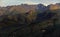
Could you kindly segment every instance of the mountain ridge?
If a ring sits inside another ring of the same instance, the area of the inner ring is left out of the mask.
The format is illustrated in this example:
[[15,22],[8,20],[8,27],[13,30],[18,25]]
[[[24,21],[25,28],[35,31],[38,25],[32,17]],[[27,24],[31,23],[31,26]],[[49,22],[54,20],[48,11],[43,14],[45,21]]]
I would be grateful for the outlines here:
[[30,11],[31,10],[35,12],[38,10],[41,12],[43,12],[47,10],[55,10],[60,9],[60,3],[55,3],[57,4],[51,4],[47,6],[43,5],[43,4],[31,5],[26,4],[16,5],[4,7],[0,7],[0,14],[2,15],[6,13],[7,11],[7,13],[10,12],[16,11],[20,13],[25,13]]

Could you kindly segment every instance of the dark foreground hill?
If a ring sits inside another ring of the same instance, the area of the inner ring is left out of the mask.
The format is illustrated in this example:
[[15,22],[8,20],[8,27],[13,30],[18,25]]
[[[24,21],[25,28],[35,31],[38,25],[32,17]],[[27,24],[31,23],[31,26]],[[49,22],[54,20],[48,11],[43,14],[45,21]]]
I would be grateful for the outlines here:
[[[56,20],[56,18],[52,18],[57,16],[55,16],[56,15],[56,13],[48,12],[48,11],[36,15],[36,19],[34,21],[30,21],[30,19],[27,19],[32,17],[26,17],[32,14],[19,14],[18,12],[17,14],[13,14],[13,13],[8,15],[2,15],[2,16],[0,16],[0,18],[1,20],[0,20],[0,35],[1,35],[1,37],[54,37],[56,35],[56,31],[58,31],[59,29],[56,30],[55,23],[54,21]],[[32,19],[31,20],[32,20]],[[55,20],[54,19],[55,19]],[[29,21],[30,21],[30,22]],[[59,36],[59,35],[58,36]]]
[[[46,11],[47,7],[41,4],[39,4],[37,8],[38,8],[36,11],[35,7],[37,6],[33,5],[35,6],[29,5],[31,6],[27,5],[25,5],[19,6],[21,5],[17,6],[12,6],[8,7],[10,6],[6,7],[0,8],[0,15],[1,13],[0,18],[0,34],[1,36],[0,37],[60,37],[60,9],[59,8],[60,6],[57,6],[60,4],[56,5],[49,5],[48,7],[48,11],[47,9]],[[40,9],[40,7],[41,7],[41,8]],[[54,8],[53,9],[53,7],[54,7]],[[56,8],[55,9],[55,7],[56,7]],[[46,9],[45,10],[45,8],[46,8]]]

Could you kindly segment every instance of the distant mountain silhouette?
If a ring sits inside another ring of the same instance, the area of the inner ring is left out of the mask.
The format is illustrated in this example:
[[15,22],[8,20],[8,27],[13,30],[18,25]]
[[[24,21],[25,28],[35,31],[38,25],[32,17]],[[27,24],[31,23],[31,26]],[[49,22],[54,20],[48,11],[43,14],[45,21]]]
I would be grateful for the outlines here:
[[26,4],[16,5],[4,7],[0,7],[0,15],[7,14],[14,11],[21,13],[25,13],[30,11],[31,10],[36,12],[37,11],[43,12],[47,10],[55,10],[60,9],[60,3],[55,3],[57,4],[51,4],[47,6],[43,5],[43,4],[31,5]]
[[38,11],[43,12],[47,10],[47,7],[42,4],[38,4],[36,8]]

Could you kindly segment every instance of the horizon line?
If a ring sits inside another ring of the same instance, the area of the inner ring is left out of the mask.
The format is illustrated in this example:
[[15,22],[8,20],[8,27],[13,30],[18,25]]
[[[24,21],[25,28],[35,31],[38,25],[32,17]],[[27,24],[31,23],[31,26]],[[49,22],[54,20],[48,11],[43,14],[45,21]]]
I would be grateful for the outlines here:
[[[21,4],[25,5],[23,4],[30,5],[36,5],[41,4],[43,3],[30,3],[32,4],[26,3],[23,3],[19,4],[14,4],[16,5],[12,4],[12,5],[0,6],[1,7],[13,6],[14,6],[23,5]],[[51,5],[51,4],[43,4],[45,6]],[[52,3],[52,6],[53,5],[58,3]]]

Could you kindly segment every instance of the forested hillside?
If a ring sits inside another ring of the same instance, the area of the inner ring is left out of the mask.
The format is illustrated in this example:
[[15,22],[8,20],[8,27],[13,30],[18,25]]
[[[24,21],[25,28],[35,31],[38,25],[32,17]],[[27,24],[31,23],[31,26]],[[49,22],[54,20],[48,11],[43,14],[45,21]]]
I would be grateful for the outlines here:
[[[60,31],[59,27],[60,29],[60,13],[59,15],[60,11],[60,5],[56,6],[55,5],[51,5],[47,6],[47,7],[41,4],[35,5],[29,5],[31,6],[24,4],[26,5],[22,5],[18,6],[20,5],[16,6],[12,6],[4,7],[0,8],[0,33],[2,37],[57,37],[55,36],[59,37],[60,35],[59,36],[60,32],[58,31]],[[52,7],[56,7],[57,8],[52,8]],[[42,6],[43,6],[43,7],[42,8]],[[58,9],[58,7],[59,7],[59,8]]]

